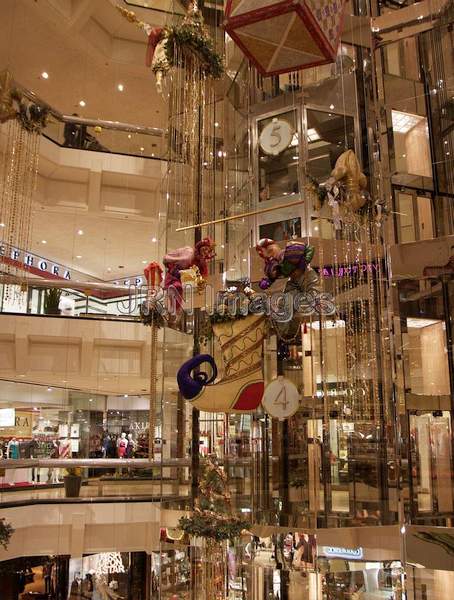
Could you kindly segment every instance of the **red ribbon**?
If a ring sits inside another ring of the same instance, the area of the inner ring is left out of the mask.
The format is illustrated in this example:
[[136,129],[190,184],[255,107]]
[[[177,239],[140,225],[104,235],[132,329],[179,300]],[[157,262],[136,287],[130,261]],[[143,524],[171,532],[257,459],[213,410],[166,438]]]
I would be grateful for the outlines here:
[[151,67],[155,51],[157,45],[162,39],[163,28],[153,28],[150,33],[148,37],[148,41],[146,55],[146,60],[145,62],[147,67]]

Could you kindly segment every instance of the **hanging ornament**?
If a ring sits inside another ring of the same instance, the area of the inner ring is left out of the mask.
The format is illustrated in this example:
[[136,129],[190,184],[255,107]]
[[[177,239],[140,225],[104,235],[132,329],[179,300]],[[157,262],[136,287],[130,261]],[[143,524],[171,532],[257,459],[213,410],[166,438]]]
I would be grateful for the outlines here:
[[[37,180],[39,153],[40,135],[47,122],[48,110],[36,104],[28,102],[14,86],[11,74],[5,70],[0,76],[0,122],[6,123],[6,144],[2,163],[2,175],[0,181],[0,220],[2,224],[2,240],[5,251],[2,261],[2,269],[5,274],[20,277],[23,273],[23,266],[16,261],[19,252],[25,252],[29,250],[32,221],[32,202]],[[22,289],[7,285],[5,289],[5,299],[10,299],[14,289]]]
[[[177,373],[177,381],[181,394],[200,410],[208,412],[242,413],[256,410],[262,400],[264,385],[262,366],[263,342],[266,330],[265,315],[250,315],[246,317],[232,318],[213,325],[213,332],[220,345],[224,369],[224,376],[219,382],[213,383],[217,375],[217,366],[213,357],[208,354],[198,355],[184,363]],[[210,365],[212,375],[198,369],[205,363]]]
[[124,17],[144,30],[148,38],[148,42],[145,62],[147,66],[151,67],[156,77],[157,92],[162,93],[162,85],[163,79],[170,69],[175,66],[181,66],[179,56],[180,52],[184,54],[186,63],[192,63],[195,57],[200,64],[204,75],[217,79],[221,77],[224,71],[222,56],[215,51],[213,42],[210,37],[203,22],[203,18],[196,2],[191,2],[187,14],[181,24],[162,28],[154,28],[149,24],[138,19],[134,13],[117,4],[117,8]]
[[265,238],[260,240],[256,247],[257,252],[265,263],[264,269],[265,275],[259,283],[260,288],[264,290],[268,289],[277,278],[283,278],[288,277],[295,287],[301,286],[301,291],[306,291],[307,287],[303,283],[307,271],[314,254],[314,247],[298,242],[289,242],[283,250],[274,240]]
[[119,552],[111,552],[107,553],[101,553],[96,556],[95,563],[95,573],[98,575],[106,575],[116,573],[125,573],[125,569],[121,555]]
[[333,62],[336,56],[342,28],[345,0],[228,0],[225,11],[225,28],[227,32],[263,75],[274,75]]
[[286,379],[282,376],[279,377],[266,386],[262,401],[262,404],[266,411],[269,415],[280,420],[284,420],[296,413],[299,407],[300,395],[297,388],[291,381]]

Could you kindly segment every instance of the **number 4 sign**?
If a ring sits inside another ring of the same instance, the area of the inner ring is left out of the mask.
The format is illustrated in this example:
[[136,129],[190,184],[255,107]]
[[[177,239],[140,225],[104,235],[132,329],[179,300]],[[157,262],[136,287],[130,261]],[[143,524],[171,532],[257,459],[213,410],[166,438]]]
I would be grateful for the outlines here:
[[283,420],[293,415],[298,409],[299,405],[300,395],[297,388],[291,381],[286,379],[282,375],[266,386],[262,402],[263,406],[269,415],[280,420]]

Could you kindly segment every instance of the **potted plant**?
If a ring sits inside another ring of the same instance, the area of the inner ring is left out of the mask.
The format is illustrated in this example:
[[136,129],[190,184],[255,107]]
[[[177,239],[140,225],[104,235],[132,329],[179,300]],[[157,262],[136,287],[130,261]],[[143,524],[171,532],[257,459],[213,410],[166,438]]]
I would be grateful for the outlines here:
[[72,498],[79,497],[82,482],[81,469],[78,467],[71,467],[66,470],[66,476],[65,474],[64,479],[65,497]]
[[60,300],[62,292],[59,288],[51,288],[44,291],[44,302],[43,306],[45,314],[50,315],[56,315],[60,314],[59,307]]

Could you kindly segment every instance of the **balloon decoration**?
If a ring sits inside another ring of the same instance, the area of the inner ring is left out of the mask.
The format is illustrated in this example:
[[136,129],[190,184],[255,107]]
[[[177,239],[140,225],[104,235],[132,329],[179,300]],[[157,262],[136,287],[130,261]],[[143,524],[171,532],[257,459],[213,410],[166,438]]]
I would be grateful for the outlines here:
[[[266,316],[253,314],[245,317],[239,317],[213,324],[213,332],[220,345],[224,370],[223,378],[218,383],[213,383],[217,375],[217,368],[214,358],[208,354],[197,355],[182,365],[177,374],[177,381],[181,394],[200,410],[210,412],[241,413],[253,411],[261,404],[264,388],[262,365],[263,342],[266,330]],[[211,375],[199,369],[205,364],[210,367]]]
[[367,189],[367,179],[361,168],[356,154],[351,150],[347,150],[339,156],[328,180],[324,183],[320,184],[311,178],[310,187],[315,190],[318,195],[320,206],[327,201],[332,211],[334,225],[337,230],[341,229],[344,223],[358,223],[368,219],[375,222],[379,227],[386,213],[385,208],[382,202],[373,200]]
[[265,261],[264,269],[265,275],[260,282],[259,285],[262,290],[268,289],[274,281],[280,278],[288,277],[296,286],[301,285],[303,277],[314,255],[314,247],[298,242],[291,242],[283,249],[273,240],[265,238],[260,240],[256,247],[258,254]]
[[227,0],[225,12],[225,29],[231,37],[263,75],[274,75],[329,63],[335,60],[341,35],[345,0]]
[[208,264],[215,256],[215,244],[211,238],[207,237],[196,243],[194,247],[188,246],[177,249],[166,254],[163,261],[166,271],[164,283],[164,289],[171,292],[176,295],[176,304],[178,309],[181,308],[183,296],[183,285],[191,285],[200,291],[204,286],[206,281],[205,278],[208,274]]

